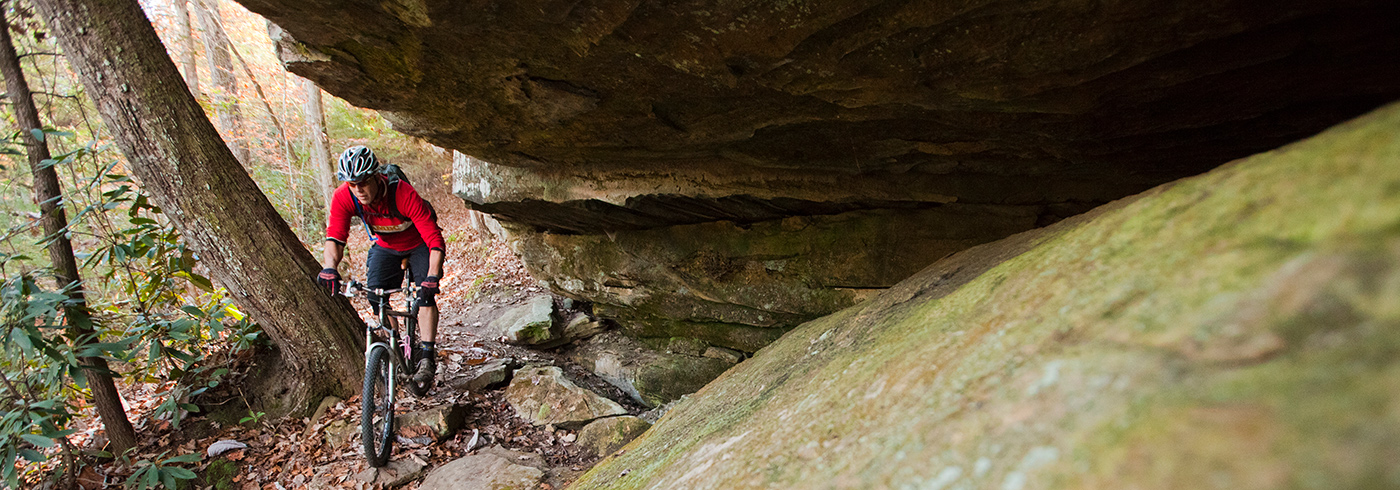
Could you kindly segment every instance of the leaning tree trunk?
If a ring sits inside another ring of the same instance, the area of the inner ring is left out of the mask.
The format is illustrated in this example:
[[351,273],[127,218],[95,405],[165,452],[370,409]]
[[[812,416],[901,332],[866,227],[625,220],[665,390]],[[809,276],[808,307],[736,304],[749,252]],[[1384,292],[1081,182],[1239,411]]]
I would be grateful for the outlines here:
[[211,83],[216,89],[213,94],[213,101],[220,127],[228,138],[228,142],[238,160],[245,165],[250,163],[250,151],[242,133],[243,119],[239,105],[237,81],[235,76],[230,41],[220,26],[220,12],[217,0],[205,2],[196,0],[191,3],[194,8],[202,30]]
[[288,405],[264,407],[270,413],[306,413],[320,395],[348,396],[359,389],[362,371],[363,325],[344,297],[331,297],[317,287],[312,278],[321,269],[226,146],[189,92],[178,82],[180,76],[136,0],[38,0],[39,7],[132,166],[132,170],[207,265],[213,278],[228,289],[233,300],[259,321],[278,347],[287,369],[275,376],[283,391],[266,391]]
[[305,102],[303,108],[305,120],[308,126],[311,143],[310,158],[320,184],[319,185],[324,202],[329,203],[334,192],[338,186],[334,176],[335,169],[330,160],[329,140],[326,130],[321,90],[315,83],[308,79],[297,77],[301,86]]
[[175,40],[186,85],[197,99],[200,95],[195,45],[188,7],[187,0],[172,0],[176,20],[175,33]]
[[[54,267],[57,284],[60,288],[72,286],[68,294],[72,300],[64,308],[68,337],[75,347],[94,341],[92,325],[71,243],[66,234],[67,223],[66,212],[60,205],[62,195],[56,172],[52,166],[43,163],[51,158],[47,144],[34,136],[33,131],[43,127],[9,33],[9,23],[0,7],[0,72],[5,78],[8,96],[12,103],[20,135],[28,150],[28,159],[34,179],[34,195],[40,204],[41,222],[48,243],[47,249]],[[105,358],[99,357],[84,357],[79,360],[85,367],[85,373],[97,410],[116,455],[136,446],[136,435],[125,413]]]

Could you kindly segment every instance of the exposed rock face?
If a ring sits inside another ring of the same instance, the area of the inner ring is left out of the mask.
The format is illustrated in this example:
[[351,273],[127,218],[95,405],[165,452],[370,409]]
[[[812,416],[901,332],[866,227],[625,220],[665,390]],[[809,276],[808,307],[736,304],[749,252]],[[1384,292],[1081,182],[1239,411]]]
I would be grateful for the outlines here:
[[[594,337],[587,342],[568,351],[568,357],[601,377],[647,407],[659,406],[696,391],[734,365],[739,359],[721,354],[707,356],[708,347],[703,342],[682,337],[669,339],[668,346],[650,346],[615,332],[609,332]],[[676,344],[690,344],[691,349],[677,348]],[[651,342],[661,343],[661,338]]]
[[544,344],[555,337],[554,326],[554,308],[552,297],[546,293],[530,297],[521,304],[509,309],[491,323],[484,331],[493,336],[497,333],[511,343],[526,345]]
[[866,303],[805,324],[687,398],[618,456],[604,461],[570,487],[580,489],[690,488],[1127,488],[1160,489],[1223,487],[1239,489],[1387,487],[1400,479],[1396,449],[1400,444],[1400,198],[1400,103],[1312,138],[1126,199],[1044,229],[973,248],[942,261]]
[[396,427],[403,428],[424,427],[436,441],[443,441],[452,436],[463,426],[467,412],[467,407],[453,403],[412,412],[397,416],[395,421]]
[[629,416],[620,416],[600,419],[590,423],[582,428],[579,433],[578,444],[586,448],[593,454],[600,457],[606,456],[619,449],[646,431],[652,424],[637,417]]
[[519,463],[517,457],[523,458],[527,455],[493,447],[491,451],[485,450],[475,454],[471,454],[433,470],[424,480],[419,488],[425,490],[531,490],[539,488],[539,483],[545,473],[537,468]]
[[527,366],[517,372],[505,394],[507,400],[519,417],[537,426],[553,424],[562,428],[574,429],[598,418],[626,414],[625,410],[615,402],[577,385],[563,376],[561,368],[550,366]]
[[1302,137],[1400,96],[1400,4],[1386,0],[1226,0],[1212,3],[971,0],[962,2],[843,0],[818,2],[456,1],[241,0],[285,30],[278,46],[289,68],[351,103],[384,111],[400,130],[493,163],[459,161],[456,190],[473,208],[494,214],[512,232],[530,268],[561,293],[595,302],[637,336],[690,336],[749,351],[799,323],[860,301],[864,292],[886,288],[952,251],[1049,223],[1119,197]]

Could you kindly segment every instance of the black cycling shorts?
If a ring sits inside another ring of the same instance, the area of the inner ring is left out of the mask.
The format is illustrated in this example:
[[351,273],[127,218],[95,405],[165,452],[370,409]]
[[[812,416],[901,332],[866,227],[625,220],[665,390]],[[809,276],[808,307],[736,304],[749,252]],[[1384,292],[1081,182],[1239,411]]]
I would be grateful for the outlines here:
[[[409,270],[413,284],[420,285],[426,278],[429,267],[430,249],[425,245],[421,245],[409,251],[401,252],[375,244],[369,249],[366,263],[367,275],[367,287],[371,289],[395,289],[403,286],[403,271],[400,267],[404,258],[408,258]],[[419,306],[436,306],[435,297],[419,299]],[[379,299],[377,295],[370,293],[368,298],[376,313]]]

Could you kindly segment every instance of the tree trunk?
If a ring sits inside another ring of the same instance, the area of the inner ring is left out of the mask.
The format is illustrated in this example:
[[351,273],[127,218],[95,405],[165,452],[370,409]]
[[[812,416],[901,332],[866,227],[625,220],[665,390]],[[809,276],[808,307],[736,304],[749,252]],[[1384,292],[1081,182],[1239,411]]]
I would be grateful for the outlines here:
[[[4,76],[9,97],[13,106],[20,135],[27,148],[28,158],[34,179],[34,195],[40,205],[42,226],[48,243],[47,247],[59,288],[72,286],[69,297],[73,299],[63,310],[68,327],[67,335],[76,347],[95,340],[89,312],[87,308],[75,257],[66,230],[68,224],[65,211],[60,204],[62,196],[56,172],[52,166],[42,163],[51,157],[46,143],[36,138],[32,131],[42,128],[39,116],[9,33],[9,24],[4,11],[0,8],[0,73]],[[84,357],[79,360],[86,367],[85,372],[99,415],[116,455],[136,446],[136,435],[126,415],[104,357]]]
[[[274,126],[278,141],[289,168],[289,173],[294,173],[293,169],[296,158],[276,111],[271,106],[266,95],[248,63],[243,58],[237,49],[227,42],[229,38],[218,13],[217,0],[196,0],[200,5],[208,6],[210,11],[214,13],[209,24],[216,32],[216,38],[224,40],[230,54],[236,58],[267,112]],[[246,159],[239,159],[245,163]],[[230,81],[235,80],[230,76]]]
[[215,87],[211,101],[216,109],[220,129],[238,161],[245,165],[250,162],[250,152],[242,131],[243,121],[239,104],[238,91],[231,52],[231,43],[219,25],[221,16],[217,0],[211,0],[207,2],[195,0],[193,4],[203,33],[207,63],[209,67],[211,84]]
[[264,394],[262,409],[272,414],[305,414],[322,395],[349,396],[357,391],[362,379],[363,324],[344,298],[327,295],[312,279],[320,268],[221,139],[190,93],[172,82],[180,77],[136,0],[40,0],[36,3],[132,166],[133,171],[156,204],[162,207],[232,299],[258,321],[276,345],[287,368],[271,381],[282,386]]
[[302,89],[304,100],[304,116],[309,128],[311,142],[310,158],[320,184],[320,188],[324,203],[329,203],[333,193],[338,184],[334,176],[335,168],[330,159],[329,139],[326,130],[321,90],[315,83],[308,79],[297,77]]
[[185,82],[190,91],[197,99],[200,95],[198,73],[196,59],[196,52],[193,33],[188,9],[187,0],[172,0],[176,21],[176,41]]

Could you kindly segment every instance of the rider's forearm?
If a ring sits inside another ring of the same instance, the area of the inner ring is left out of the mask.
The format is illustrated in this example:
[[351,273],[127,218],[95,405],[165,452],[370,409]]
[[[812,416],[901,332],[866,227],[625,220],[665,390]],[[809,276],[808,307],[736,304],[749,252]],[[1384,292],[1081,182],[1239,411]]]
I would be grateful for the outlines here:
[[323,259],[322,264],[323,268],[336,268],[343,257],[343,245],[337,242],[327,239],[324,243]]
[[432,249],[429,254],[429,264],[428,275],[442,278],[442,266],[444,259],[444,254],[442,250]]

